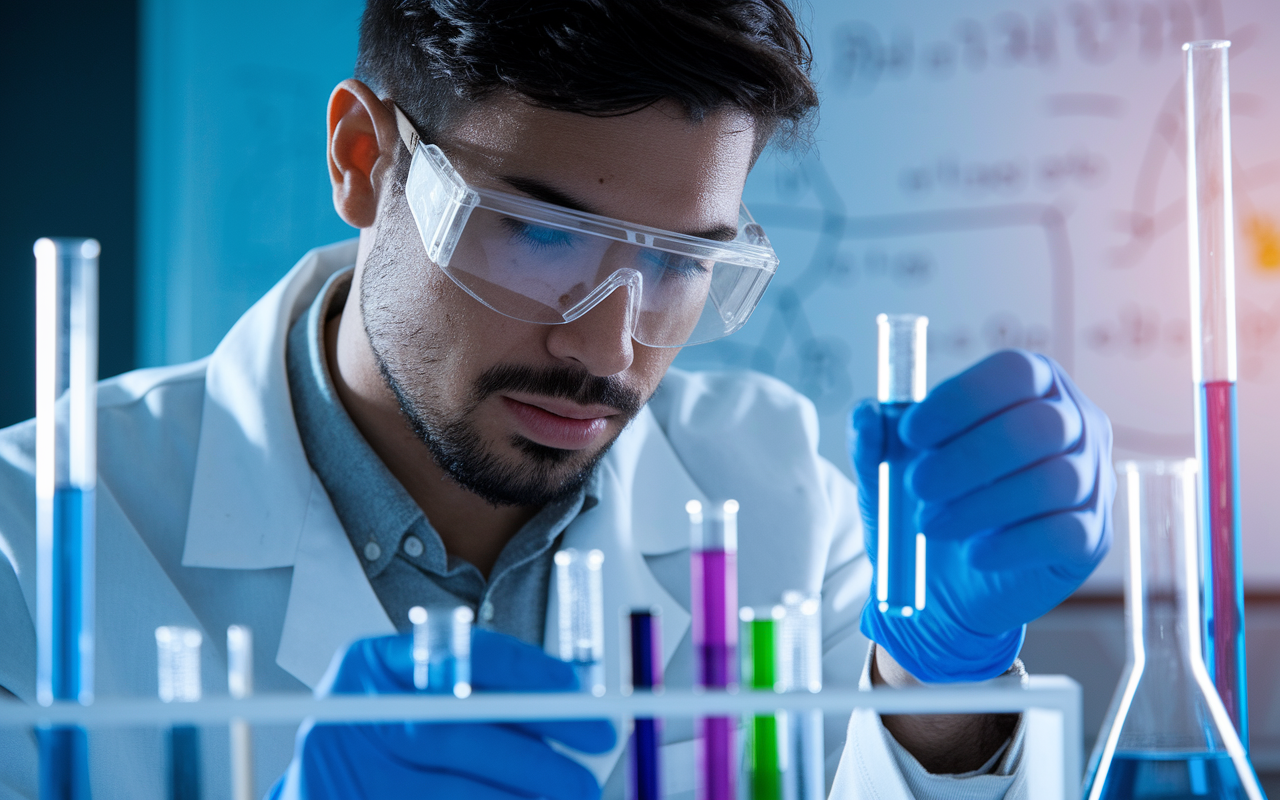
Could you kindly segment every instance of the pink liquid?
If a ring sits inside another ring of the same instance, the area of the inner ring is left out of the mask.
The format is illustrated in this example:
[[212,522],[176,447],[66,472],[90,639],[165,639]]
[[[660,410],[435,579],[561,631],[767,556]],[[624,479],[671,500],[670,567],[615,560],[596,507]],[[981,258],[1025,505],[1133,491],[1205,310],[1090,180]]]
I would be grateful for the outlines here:
[[[691,583],[692,623],[698,685],[710,689],[723,689],[737,684],[738,599],[736,564],[736,553],[721,550],[695,551],[691,554]],[[736,719],[732,717],[707,717],[698,721],[700,778],[698,797],[702,800],[735,800],[737,764]]]
[[1247,744],[1242,577],[1241,568],[1235,383],[1227,381],[1203,383],[1201,401],[1204,449],[1203,458],[1202,514],[1205,521],[1208,569],[1204,570],[1206,645],[1206,661],[1219,694],[1243,741]]

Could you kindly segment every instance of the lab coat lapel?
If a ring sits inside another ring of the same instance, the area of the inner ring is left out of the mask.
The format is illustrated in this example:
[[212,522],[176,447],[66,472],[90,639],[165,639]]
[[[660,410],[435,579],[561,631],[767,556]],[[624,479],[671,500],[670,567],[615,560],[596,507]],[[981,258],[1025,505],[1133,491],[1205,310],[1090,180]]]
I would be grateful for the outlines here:
[[[683,507],[689,499],[706,499],[678,459],[652,414],[646,407],[620,436],[599,466],[594,478],[599,504],[579,516],[564,532],[563,548],[598,549],[604,553],[604,581],[606,680],[608,692],[618,692],[628,666],[622,662],[630,643],[623,640],[625,613],[631,609],[660,607],[663,660],[665,666],[690,627],[691,615],[655,578],[644,557],[689,549],[688,519]],[[544,643],[549,653],[559,658],[558,620],[559,605],[553,576],[548,602]],[[599,756],[577,755],[603,782],[613,770],[626,738],[622,736],[612,752]]]
[[285,342],[291,324],[303,313],[330,275],[355,262],[355,240],[312,250],[237,322],[210,357],[205,380],[205,394],[183,560],[185,566],[245,569],[280,567],[292,565],[311,497],[311,473],[293,417],[285,367]]
[[326,493],[316,477],[309,470],[310,488],[304,524],[299,536],[293,574],[280,644],[276,657],[277,664],[313,690],[318,684],[335,655],[356,639],[396,633],[395,629],[372,588]]

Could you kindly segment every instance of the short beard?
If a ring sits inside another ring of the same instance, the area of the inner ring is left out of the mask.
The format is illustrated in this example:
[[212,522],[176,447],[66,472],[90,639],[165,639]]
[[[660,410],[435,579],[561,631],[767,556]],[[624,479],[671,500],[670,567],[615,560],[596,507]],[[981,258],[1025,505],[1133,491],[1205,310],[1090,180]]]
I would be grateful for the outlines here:
[[[367,300],[379,291],[394,291],[386,273],[403,255],[374,243],[359,299],[364,325],[380,374],[397,399],[402,416],[431,453],[434,460],[456,483],[495,506],[539,507],[579,493],[614,442],[618,434],[589,456],[582,451],[552,448],[515,434],[508,441],[522,457],[512,464],[488,447],[470,417],[485,399],[502,391],[515,391],[553,398],[565,399],[583,405],[604,405],[615,409],[626,427],[648,400],[616,376],[596,377],[584,370],[558,367],[536,369],[517,365],[497,365],[485,371],[475,383],[465,408],[454,414],[435,408],[409,390],[393,359],[387,358],[384,322],[385,307],[375,310]],[[419,357],[417,374],[423,375],[422,362],[437,360]],[[371,324],[376,316],[380,324]]]

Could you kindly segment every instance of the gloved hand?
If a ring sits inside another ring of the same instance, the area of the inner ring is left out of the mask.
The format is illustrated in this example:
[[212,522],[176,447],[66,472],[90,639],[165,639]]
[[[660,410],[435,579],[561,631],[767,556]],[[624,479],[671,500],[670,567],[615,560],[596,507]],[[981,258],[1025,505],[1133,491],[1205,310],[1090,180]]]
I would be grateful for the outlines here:
[[[918,453],[905,472],[906,488],[920,500],[919,529],[927,536],[925,610],[910,619],[883,614],[869,601],[862,612],[861,631],[915,677],[926,682],[976,681],[994,677],[1008,669],[1020,650],[1026,624],[1050,610],[1075,590],[1106,554],[1111,542],[1111,506],[1116,484],[1111,462],[1112,433],[1108,419],[1050,358],[1023,351],[1001,351],[941,384],[900,418],[900,438]],[[868,554],[875,558],[879,463],[883,456],[885,419],[874,401],[865,400],[852,413],[853,462],[858,481]]]
[[[600,796],[600,787],[590,770],[550,747],[549,739],[586,753],[606,753],[617,741],[613,724],[606,720],[570,720],[500,724],[478,723],[321,724],[307,722],[299,729],[291,772],[299,774],[299,796],[311,800],[334,798],[412,798],[486,800],[539,797],[554,800],[589,800]],[[509,636],[476,629],[472,637],[472,684],[475,691],[575,691],[580,687],[571,666]],[[411,635],[362,639],[351,645],[317,691],[320,695],[414,693]],[[270,797],[279,797],[283,778]]]

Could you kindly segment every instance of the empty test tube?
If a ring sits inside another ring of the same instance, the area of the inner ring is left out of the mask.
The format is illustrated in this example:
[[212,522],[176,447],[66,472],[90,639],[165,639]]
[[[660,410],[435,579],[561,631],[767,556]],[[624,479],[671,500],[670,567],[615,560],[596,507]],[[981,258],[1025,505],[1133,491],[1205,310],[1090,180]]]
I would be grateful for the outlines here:
[[409,619],[413,626],[412,649],[415,688],[429,693],[452,694],[461,699],[471,694],[471,629],[475,614],[467,606],[427,608],[416,606],[409,610]]
[[[783,595],[784,616],[779,630],[777,688],[783,692],[819,692],[822,688],[821,605],[820,595],[788,590]],[[784,738],[789,751],[788,766],[784,776],[786,797],[790,800],[822,800],[826,797],[823,716],[821,711],[787,713]]]
[[604,625],[602,567],[604,556],[600,550],[581,551],[572,547],[557,551],[554,557],[558,605],[559,655],[561,659],[571,663],[577,672],[581,689],[597,696],[605,694],[604,667]]
[[[691,500],[685,505],[690,521],[692,542],[691,565],[692,634],[695,653],[697,686],[704,689],[725,690],[737,687],[738,601],[736,561],[738,503],[732,499],[705,509],[699,501]],[[699,800],[735,800],[738,751],[736,744],[736,719],[727,715],[701,718],[698,725],[700,781],[698,792]]]
[[[232,800],[254,800],[254,787],[252,733],[247,720],[233,717],[229,725],[230,743]],[[252,632],[249,628],[239,625],[230,625],[227,630],[228,688],[230,696],[235,699],[246,699],[253,694]]]
[[[755,714],[752,720],[748,752],[749,796],[752,800],[784,800],[784,772],[788,767],[789,748],[785,740],[787,715],[781,711],[770,714]],[[784,606],[776,605],[771,607],[741,609],[740,618],[743,624],[743,682],[753,690],[773,692],[779,689],[778,652],[777,646],[786,612]]]
[[[98,271],[99,243],[94,239],[41,239],[36,242],[36,466],[37,568],[36,572],[37,698],[41,706],[64,700],[88,705],[93,700],[96,429]],[[51,800],[89,798],[87,744],[84,731],[74,725],[38,728],[40,796]]]
[[891,315],[881,314],[877,316],[878,338],[878,398],[884,426],[884,458],[879,465],[876,584],[877,606],[881,613],[910,617],[925,608],[925,536],[916,526],[918,501],[905,485],[904,474],[913,454],[899,437],[899,423],[906,410],[925,397],[926,335],[928,317],[911,314]]
[[[164,702],[197,702],[201,697],[200,651],[203,636],[197,629],[178,626],[163,626],[156,629],[155,634],[157,644],[159,697]],[[200,796],[199,734],[194,725],[174,725],[169,732],[168,751],[168,769],[171,800],[198,800]]]
[[[660,637],[660,614],[657,608],[632,611],[629,615],[631,682],[633,691],[660,691],[663,683],[663,664]],[[631,749],[631,800],[658,800],[661,795],[660,736],[661,720],[651,718],[635,718],[632,736]]]

